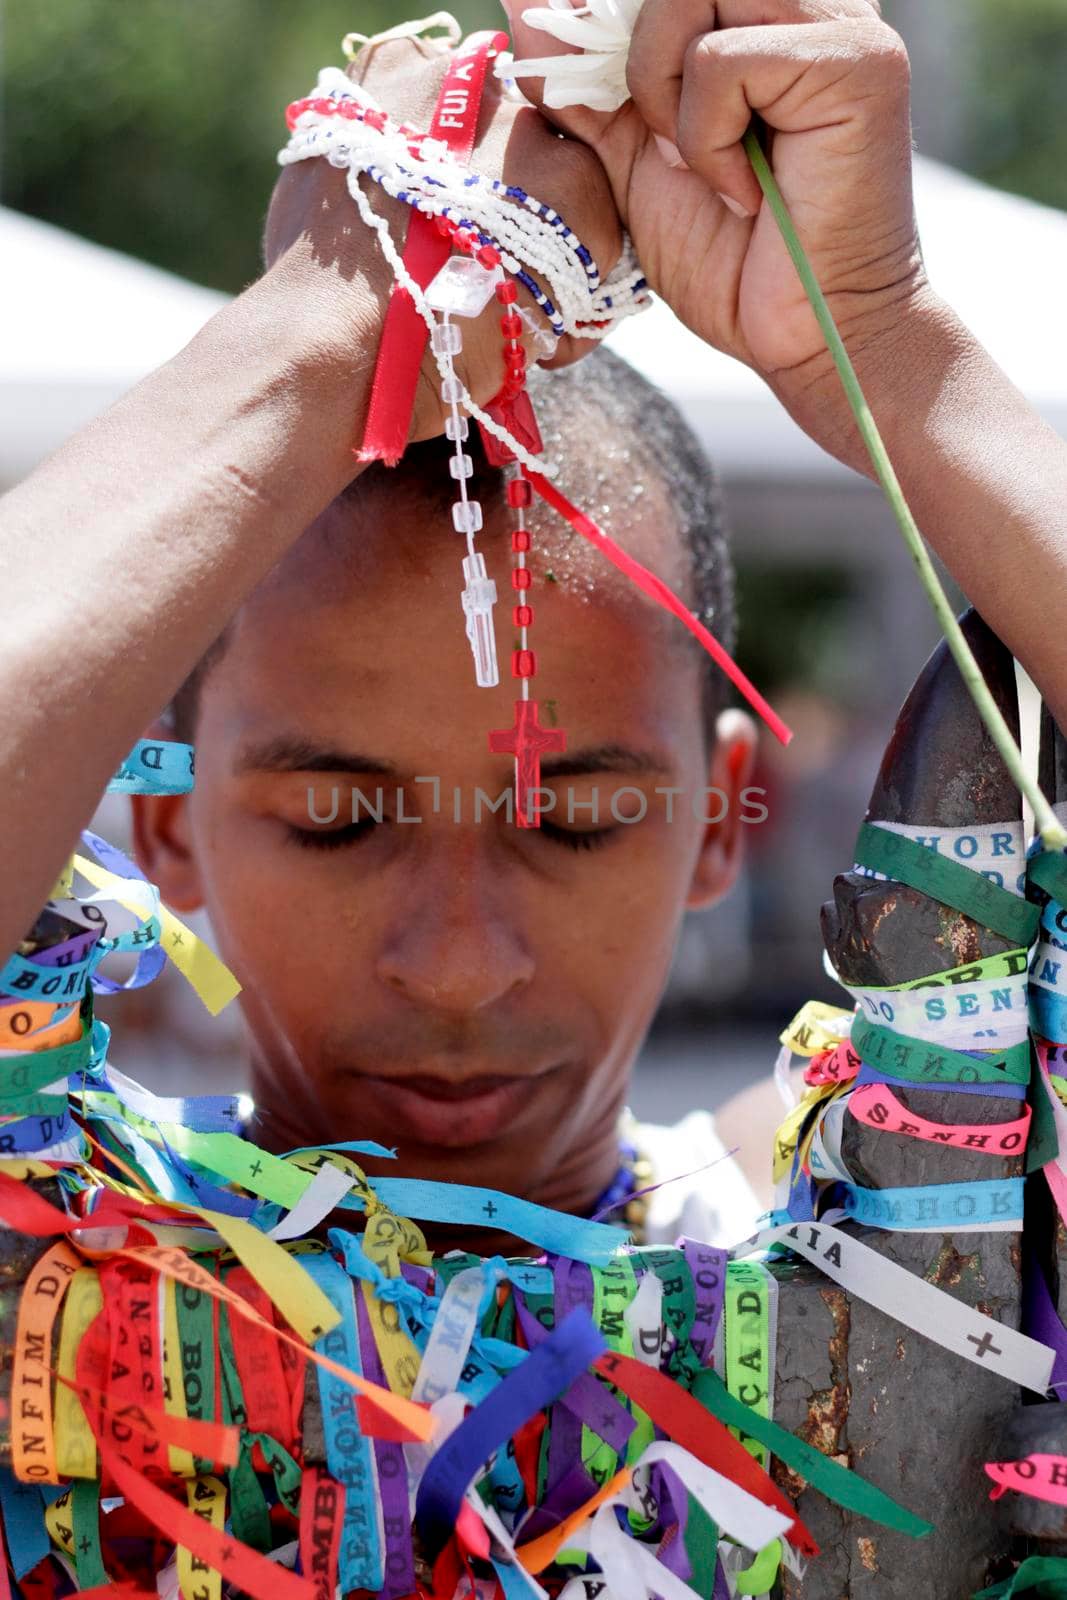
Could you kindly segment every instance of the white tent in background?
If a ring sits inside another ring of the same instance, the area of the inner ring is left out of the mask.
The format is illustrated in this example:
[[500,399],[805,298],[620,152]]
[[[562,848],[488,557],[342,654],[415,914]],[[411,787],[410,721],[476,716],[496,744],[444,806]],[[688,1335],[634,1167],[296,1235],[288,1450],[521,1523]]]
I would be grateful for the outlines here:
[[[0,348],[0,485],[9,485],[140,378],[177,352],[224,301],[223,296],[9,210],[0,210],[0,274],[5,310]],[[1067,273],[1067,215],[991,189],[948,168],[921,159],[917,165],[917,208],[931,280],[1052,424],[1067,433],[1067,324],[1058,310]],[[660,305],[618,332],[612,345],[677,399],[709,446],[725,480],[775,477],[826,480],[843,472],[798,430],[753,373],[708,350]]]
[[0,209],[0,294],[2,301],[0,352],[0,487],[9,487],[62,442],[152,370],[171,358],[227,300],[224,295],[187,283],[183,279],[9,209]]
[[[1062,313],[1062,287],[1067,280],[1067,214],[990,188],[950,168],[920,158],[916,163],[916,206],[927,270],[935,289],[950,303],[1049,422],[1067,436],[1067,322]],[[626,324],[613,338],[612,346],[679,402],[728,480],[746,477],[824,478],[845,473],[790,420],[752,371],[709,350],[661,307]]]

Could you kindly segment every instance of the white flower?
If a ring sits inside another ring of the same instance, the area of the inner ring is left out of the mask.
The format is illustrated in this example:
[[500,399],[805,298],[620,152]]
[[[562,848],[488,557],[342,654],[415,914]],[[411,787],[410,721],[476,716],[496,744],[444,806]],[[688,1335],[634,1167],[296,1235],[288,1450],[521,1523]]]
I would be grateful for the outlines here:
[[605,113],[617,110],[630,98],[626,80],[626,67],[632,31],[642,0],[593,0],[576,11],[563,4],[529,8],[521,14],[525,23],[582,52],[508,62],[506,71],[509,77],[544,77],[544,104],[556,110],[580,104]]

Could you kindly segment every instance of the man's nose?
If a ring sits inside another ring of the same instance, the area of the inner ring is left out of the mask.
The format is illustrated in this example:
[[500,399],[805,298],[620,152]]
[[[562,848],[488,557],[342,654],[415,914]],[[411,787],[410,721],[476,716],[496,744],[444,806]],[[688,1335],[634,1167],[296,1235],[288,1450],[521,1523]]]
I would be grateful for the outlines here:
[[508,891],[506,874],[480,850],[477,840],[454,837],[447,846],[437,839],[433,849],[425,849],[390,924],[378,958],[377,975],[382,982],[417,1003],[459,1015],[477,1013],[532,981],[536,964],[521,926],[517,903]]

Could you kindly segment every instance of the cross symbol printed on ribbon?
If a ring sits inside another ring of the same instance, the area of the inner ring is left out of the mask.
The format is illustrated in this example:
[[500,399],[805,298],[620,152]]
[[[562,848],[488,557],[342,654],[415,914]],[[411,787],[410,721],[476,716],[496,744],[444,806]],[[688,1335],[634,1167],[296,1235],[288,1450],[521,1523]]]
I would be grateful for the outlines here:
[[511,729],[491,730],[488,735],[490,752],[498,754],[512,754],[515,758],[515,822],[520,827],[540,827],[540,809],[529,804],[530,793],[540,788],[540,763],[542,755],[552,752],[563,752],[566,748],[566,735],[563,729],[545,729],[540,726],[537,700],[521,700],[515,701],[515,724]]
[[974,1335],[967,1335],[967,1339],[975,1345],[977,1356],[984,1357],[987,1353],[998,1355],[1003,1353],[993,1342],[990,1334],[987,1330],[980,1339]]

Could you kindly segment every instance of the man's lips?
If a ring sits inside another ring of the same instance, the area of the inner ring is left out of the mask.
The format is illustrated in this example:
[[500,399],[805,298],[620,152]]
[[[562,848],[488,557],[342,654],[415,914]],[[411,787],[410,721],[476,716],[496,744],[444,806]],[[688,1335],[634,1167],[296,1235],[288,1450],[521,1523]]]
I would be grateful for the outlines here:
[[380,1084],[386,1093],[395,1088],[405,1089],[431,1100],[453,1103],[479,1098],[492,1091],[530,1082],[538,1074],[527,1074],[520,1077],[499,1074],[473,1077],[457,1080],[428,1074],[406,1075],[395,1077],[371,1076],[369,1081]]
[[398,1140],[435,1147],[458,1148],[488,1142],[500,1136],[516,1119],[533,1092],[560,1068],[554,1066],[529,1071],[519,1075],[485,1074],[458,1079],[430,1073],[392,1075],[352,1074],[377,1100],[395,1126]]

